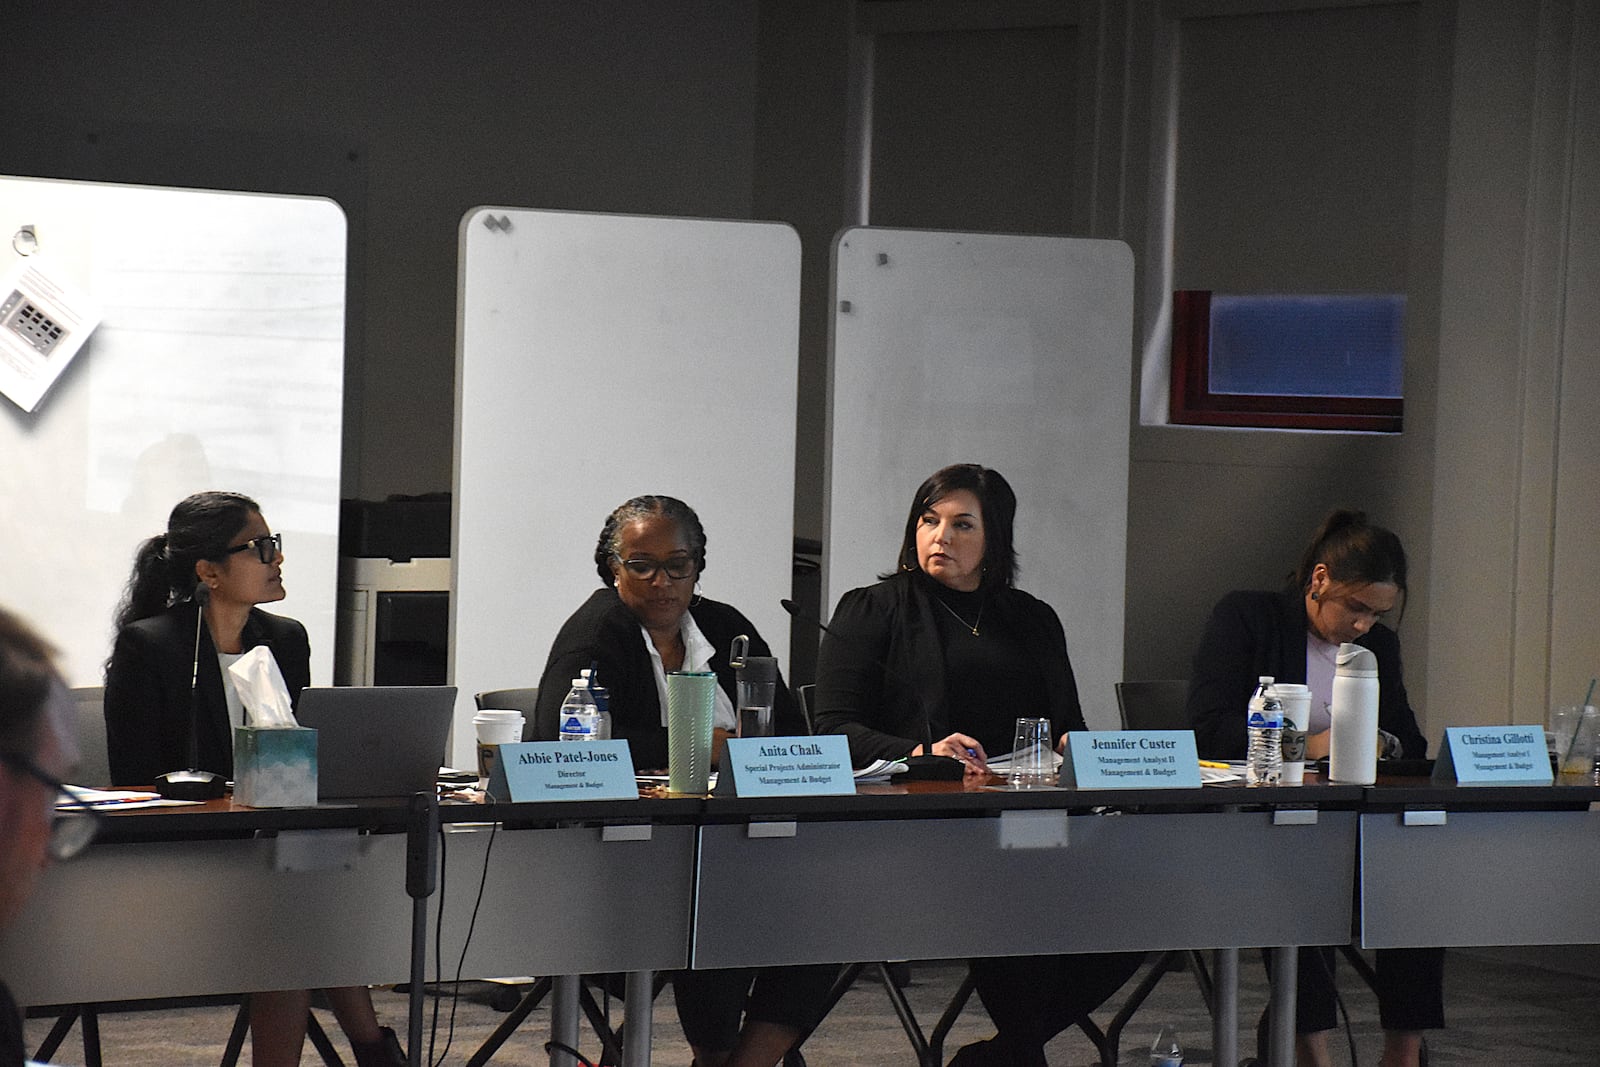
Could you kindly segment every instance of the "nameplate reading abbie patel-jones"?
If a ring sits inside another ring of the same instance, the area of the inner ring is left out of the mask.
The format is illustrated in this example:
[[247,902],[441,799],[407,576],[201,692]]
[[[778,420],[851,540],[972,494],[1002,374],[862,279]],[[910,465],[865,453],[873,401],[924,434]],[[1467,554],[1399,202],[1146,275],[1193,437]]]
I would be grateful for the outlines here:
[[521,802],[592,800],[634,800],[639,796],[630,750],[625,740],[576,742],[521,742],[499,745],[499,759],[494,763],[488,788],[491,799]]
[[750,797],[829,795],[854,795],[856,789],[847,741],[843,735],[729,738],[723,750],[716,795]]
[[1434,767],[1433,781],[1437,783],[1482,784],[1551,784],[1553,779],[1543,728],[1507,725],[1478,727],[1446,727],[1444,740]]
[[1096,731],[1068,733],[1068,759],[1063,763],[1060,784],[1081,789],[1108,788],[1201,788],[1197,752],[1193,732],[1185,730],[1154,730],[1150,731]]

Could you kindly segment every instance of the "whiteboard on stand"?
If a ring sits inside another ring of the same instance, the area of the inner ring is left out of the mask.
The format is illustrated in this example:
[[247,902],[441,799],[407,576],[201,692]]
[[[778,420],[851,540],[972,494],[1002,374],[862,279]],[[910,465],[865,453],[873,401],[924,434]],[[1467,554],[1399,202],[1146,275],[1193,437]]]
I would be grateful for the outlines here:
[[1000,471],[1017,493],[1016,545],[1021,567],[1018,586],[1053,605],[1063,622],[1085,716],[1091,728],[1112,729],[1118,724],[1113,685],[1122,678],[1132,342],[1133,261],[1122,241],[864,228],[844,230],[836,240],[825,497],[824,612],[829,614],[841,594],[893,569],[914,492],[931,473],[952,463],[974,462]]
[[460,230],[451,678],[461,691],[452,743],[455,763],[471,762],[473,692],[537,685],[559,627],[601,583],[593,554],[608,513],[632,496],[654,493],[680,497],[698,512],[709,539],[703,594],[741,609],[781,658],[788,652],[788,621],[779,604],[791,589],[800,250],[796,233],[783,224],[488,208],[467,213]]

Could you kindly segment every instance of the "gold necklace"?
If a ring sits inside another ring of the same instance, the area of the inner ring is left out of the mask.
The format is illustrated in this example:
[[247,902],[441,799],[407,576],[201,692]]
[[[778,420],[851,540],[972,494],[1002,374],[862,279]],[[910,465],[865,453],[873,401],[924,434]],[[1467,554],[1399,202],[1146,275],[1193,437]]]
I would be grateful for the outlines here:
[[969,630],[974,637],[980,636],[979,626],[986,603],[980,604],[980,609],[974,621],[969,623],[949,605],[936,596],[935,600],[960,623]]

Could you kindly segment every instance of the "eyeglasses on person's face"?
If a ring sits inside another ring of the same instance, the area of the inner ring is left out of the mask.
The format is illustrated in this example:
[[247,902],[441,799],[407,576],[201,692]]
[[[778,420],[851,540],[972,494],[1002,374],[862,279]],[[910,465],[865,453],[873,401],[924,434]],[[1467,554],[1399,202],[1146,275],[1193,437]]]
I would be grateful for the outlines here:
[[63,784],[37,766],[31,759],[15,753],[0,753],[0,762],[44,785],[55,796],[49,839],[46,846],[47,853],[53,860],[64,861],[79,855],[97,835],[104,817]]
[[694,559],[689,556],[675,556],[662,560],[639,557],[618,560],[630,577],[645,582],[653,581],[659,571],[665,571],[668,577],[674,580],[683,580],[693,576],[696,568]]
[[257,537],[238,545],[229,547],[226,551],[225,555],[233,555],[253,548],[262,564],[271,564],[282,550],[282,533],[274,533]]

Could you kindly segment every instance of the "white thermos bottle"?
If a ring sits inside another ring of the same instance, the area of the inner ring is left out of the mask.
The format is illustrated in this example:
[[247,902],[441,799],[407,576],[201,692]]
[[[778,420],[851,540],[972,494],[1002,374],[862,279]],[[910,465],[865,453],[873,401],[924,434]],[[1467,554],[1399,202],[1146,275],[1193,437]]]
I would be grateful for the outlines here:
[[1338,650],[1330,710],[1331,722],[1329,778],[1334,782],[1365,785],[1373,784],[1376,778],[1379,684],[1376,659],[1371,651],[1352,643],[1343,643]]

